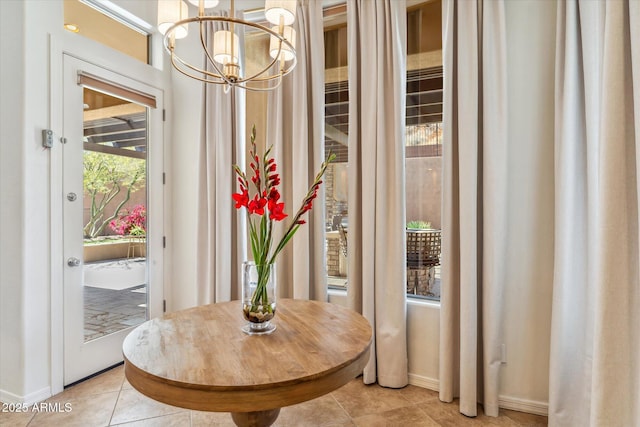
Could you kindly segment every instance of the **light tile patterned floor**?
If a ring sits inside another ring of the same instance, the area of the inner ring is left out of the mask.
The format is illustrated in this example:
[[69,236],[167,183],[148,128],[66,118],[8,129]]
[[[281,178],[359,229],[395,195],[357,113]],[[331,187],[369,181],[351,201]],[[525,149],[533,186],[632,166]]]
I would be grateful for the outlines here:
[[[308,427],[319,426],[359,426],[368,427],[387,426],[410,427],[431,426],[547,426],[546,417],[505,410],[496,418],[480,415],[473,419],[459,414],[457,402],[448,404],[440,402],[436,392],[413,386],[395,390],[373,385],[363,385],[361,379],[356,379],[330,394],[308,402],[284,408],[274,426]],[[72,387],[46,401],[62,409],[67,402],[71,405],[71,412],[11,413],[0,413],[0,425],[15,427],[29,426],[80,427],[95,427],[120,425],[130,427],[165,427],[234,426],[229,414],[192,411],[163,404],[147,398],[132,388],[124,377],[123,367],[119,366],[109,371]]]

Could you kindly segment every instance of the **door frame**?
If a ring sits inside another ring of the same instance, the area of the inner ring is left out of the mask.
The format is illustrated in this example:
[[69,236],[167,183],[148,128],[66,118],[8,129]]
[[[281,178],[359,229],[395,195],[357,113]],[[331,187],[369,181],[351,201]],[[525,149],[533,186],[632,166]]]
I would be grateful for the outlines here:
[[63,158],[62,154],[63,124],[63,56],[67,55],[104,70],[106,75],[121,76],[150,88],[157,100],[157,109],[151,110],[149,123],[160,120],[162,136],[156,140],[156,148],[148,147],[148,202],[154,206],[156,213],[149,217],[150,238],[148,240],[149,282],[154,281],[154,290],[149,289],[149,318],[157,317],[162,314],[166,284],[167,268],[164,258],[164,238],[167,234],[168,217],[165,213],[168,205],[164,180],[168,128],[163,120],[165,97],[165,89],[168,85],[169,77],[167,73],[89,39],[72,34],[61,34],[49,37],[50,83],[49,105],[51,114],[50,119],[50,126],[54,133],[54,144],[50,151],[51,158],[50,179],[50,237],[51,257],[50,261],[51,281],[50,299],[51,303],[50,314],[51,323],[50,340],[51,393],[54,395],[64,390],[64,268],[63,233]]

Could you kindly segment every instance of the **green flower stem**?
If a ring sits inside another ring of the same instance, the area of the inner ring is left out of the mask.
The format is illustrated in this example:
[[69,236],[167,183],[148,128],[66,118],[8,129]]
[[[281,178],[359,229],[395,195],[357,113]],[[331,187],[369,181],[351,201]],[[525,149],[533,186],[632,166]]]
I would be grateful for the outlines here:
[[305,197],[301,207],[296,214],[293,220],[270,258],[269,263],[275,262],[276,257],[283,249],[296,232],[300,226],[299,221],[306,211],[304,208],[307,203],[308,202],[313,199],[313,194],[316,188],[319,184],[327,168],[329,163],[335,159],[335,154],[331,153],[327,159],[327,160],[322,163],[320,170],[316,176]]
[[[295,215],[278,244],[273,248],[273,233],[274,225],[269,206],[264,206],[264,213],[255,215],[261,216],[259,224],[253,222],[246,200],[241,202],[236,198],[236,203],[242,203],[247,210],[251,248],[258,275],[258,279],[254,293],[251,299],[251,311],[257,311],[257,306],[263,306],[263,311],[272,312],[266,285],[269,279],[271,267],[275,262],[276,258],[304,222],[302,218],[305,213],[311,209],[312,203],[315,198],[323,176],[329,163],[335,159],[335,154],[330,154],[322,164],[320,169],[306,195],[301,206]],[[251,166],[254,174],[250,182],[245,174],[238,165],[234,165],[234,169],[239,178],[242,191],[248,193],[249,187],[255,187],[257,197],[253,200],[271,198],[271,190],[276,190],[279,183],[279,178],[276,172],[276,164],[270,156],[273,147],[269,147],[261,158],[257,156],[257,147],[255,142],[256,132],[254,125],[250,134],[251,146],[249,152],[251,159]]]

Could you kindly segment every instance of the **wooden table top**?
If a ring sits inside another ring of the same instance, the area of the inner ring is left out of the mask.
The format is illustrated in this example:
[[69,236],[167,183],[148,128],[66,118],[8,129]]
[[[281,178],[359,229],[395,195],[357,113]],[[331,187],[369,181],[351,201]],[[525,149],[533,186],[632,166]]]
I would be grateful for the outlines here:
[[134,388],[153,399],[176,406],[192,409],[223,412],[245,412],[269,410],[310,400],[337,389],[360,374],[368,361],[372,335],[371,327],[366,319],[356,312],[334,304],[312,301],[281,299],[277,301],[277,313],[273,321],[278,327],[271,335],[247,335],[240,330],[246,322],[242,315],[241,303],[237,301],[201,306],[173,313],[146,322],[135,329],[126,338],[123,345],[126,377]]

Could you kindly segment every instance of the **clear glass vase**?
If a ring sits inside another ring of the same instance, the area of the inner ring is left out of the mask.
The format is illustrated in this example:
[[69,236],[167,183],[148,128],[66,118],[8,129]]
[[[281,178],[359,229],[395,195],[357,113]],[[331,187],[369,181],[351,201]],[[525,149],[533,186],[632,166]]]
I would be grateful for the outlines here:
[[242,301],[243,316],[248,323],[241,328],[246,334],[267,334],[271,333],[276,329],[276,325],[271,322],[276,312],[276,272],[275,264],[261,265],[257,265],[252,261],[244,261],[242,267],[243,292]]

